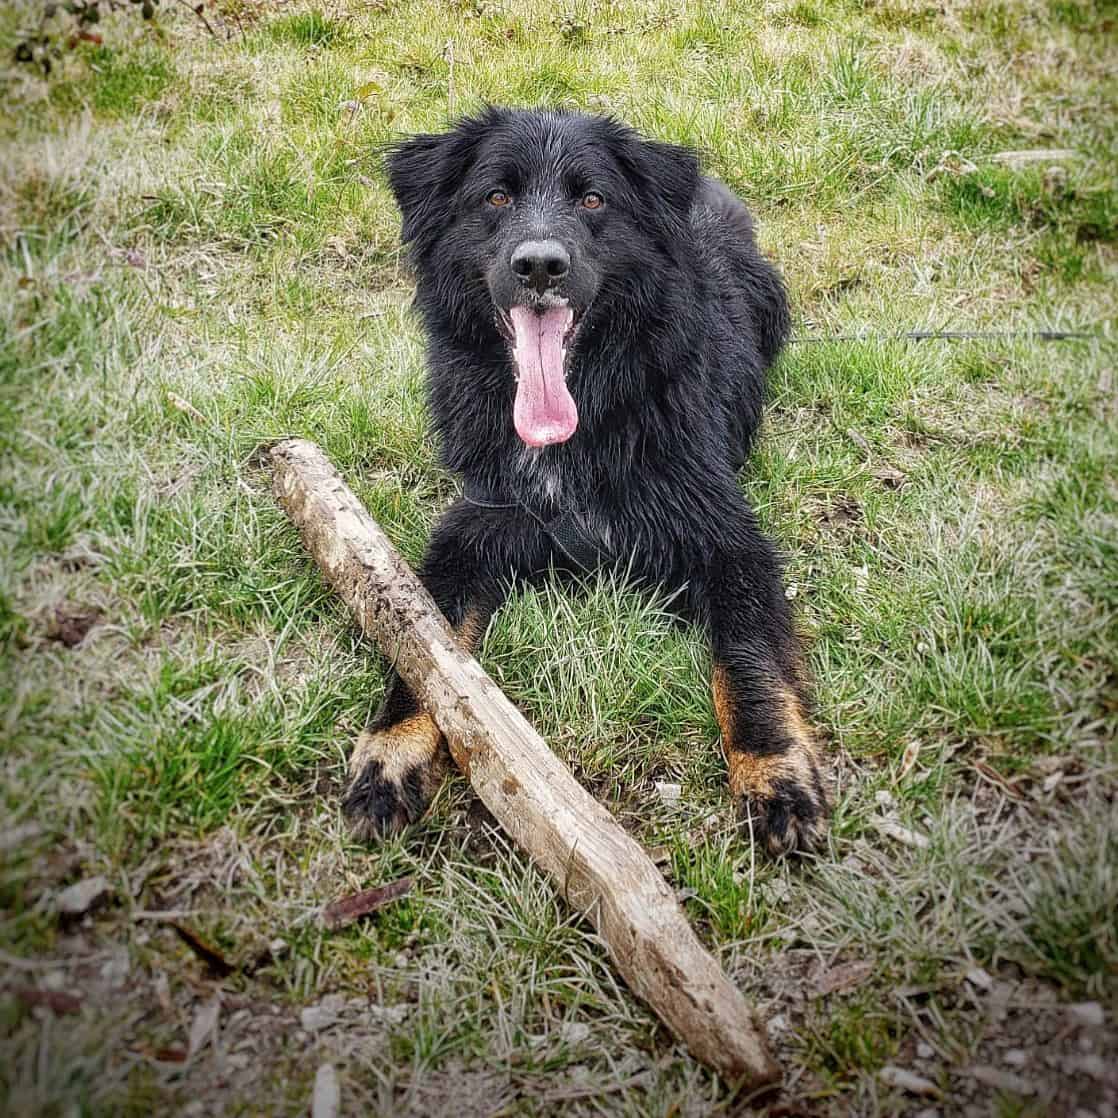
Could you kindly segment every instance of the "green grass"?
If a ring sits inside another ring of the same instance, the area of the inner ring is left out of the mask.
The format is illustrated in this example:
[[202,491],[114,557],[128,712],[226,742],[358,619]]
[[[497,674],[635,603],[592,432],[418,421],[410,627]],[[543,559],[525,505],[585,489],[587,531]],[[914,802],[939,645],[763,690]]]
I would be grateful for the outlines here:
[[345,28],[341,22],[328,18],[317,8],[289,16],[271,20],[267,27],[268,35],[278,43],[291,45],[297,47],[323,47],[339,45],[345,41]]
[[[1118,90],[1104,46],[1110,13],[1105,3],[722,2],[698,11],[667,3],[420,3],[207,9],[215,38],[183,7],[144,25],[130,9],[102,20],[103,43],[65,51],[50,81],[8,68],[0,75],[0,739],[5,837],[34,824],[0,854],[0,948],[29,964],[0,981],[1,1097],[19,1113],[306,1112],[316,1066],[335,1063],[346,1113],[700,1114],[732,1112],[741,1100],[693,1061],[619,981],[595,937],[454,778],[410,833],[374,849],[353,844],[338,817],[347,748],[382,695],[382,668],[317,575],[271,497],[256,449],[286,433],[317,439],[412,562],[457,486],[439,467],[423,394],[423,348],[378,152],[387,141],[492,101],[611,111],[659,138],[689,143],[754,207],[764,246],[788,277],[800,339],[870,332],[869,340],[792,344],[772,374],[768,426],[741,484],[785,554],[839,789],[829,848],[802,868],[757,861],[731,820],[702,640],[621,577],[592,578],[578,596],[549,586],[509,603],[489,632],[481,659],[580,779],[655,856],[700,935],[768,1018],[791,1084],[779,1103],[810,1114],[904,1114],[926,1105],[882,1083],[883,1065],[909,1067],[988,1113],[1091,1110],[1091,1075],[1060,1076],[1047,1058],[1118,1060],[1113,799],[1118,758],[1118,412],[1113,368],[1118,256]],[[273,956],[226,979],[220,1056],[207,1046],[186,1066],[155,1055],[183,1045],[207,992],[199,960],[150,911],[169,909],[236,963]],[[315,914],[329,899],[408,875],[414,890],[367,922],[327,934]],[[979,329],[1086,328],[1091,340],[903,343],[881,336],[928,327]],[[108,877],[113,896],[84,923],[58,920],[56,892],[93,873]],[[1025,1102],[967,1077],[1023,1048],[1037,1094]],[[14,995],[22,985],[82,993],[84,1010],[46,1023]],[[1107,1016],[1101,1031],[1067,1031],[1062,1003],[1097,1000]],[[872,964],[853,989],[819,994],[820,974],[858,961]],[[340,1025],[312,1035],[300,1011],[337,994]],[[96,618],[77,648],[57,639],[68,615]],[[676,808],[655,792],[662,781],[683,786]],[[987,994],[964,977],[978,966],[993,979]],[[0,15],[10,36],[26,16],[16,7]]]
[[121,51],[104,46],[94,47],[85,53],[86,68],[54,83],[51,89],[52,102],[64,111],[80,111],[87,106],[103,117],[125,117],[135,114],[162,94],[176,77],[173,55],[153,44],[134,49]]

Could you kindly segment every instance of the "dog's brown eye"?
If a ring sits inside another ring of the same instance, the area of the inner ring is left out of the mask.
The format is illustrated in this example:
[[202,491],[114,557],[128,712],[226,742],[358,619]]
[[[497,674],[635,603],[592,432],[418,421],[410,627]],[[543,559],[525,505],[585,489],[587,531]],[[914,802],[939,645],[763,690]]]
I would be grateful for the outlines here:
[[502,207],[508,204],[511,200],[508,194],[502,191],[497,190],[490,193],[487,198],[488,203],[495,207]]
[[595,210],[601,207],[604,201],[601,195],[591,191],[584,196],[581,203],[584,208],[591,210]]

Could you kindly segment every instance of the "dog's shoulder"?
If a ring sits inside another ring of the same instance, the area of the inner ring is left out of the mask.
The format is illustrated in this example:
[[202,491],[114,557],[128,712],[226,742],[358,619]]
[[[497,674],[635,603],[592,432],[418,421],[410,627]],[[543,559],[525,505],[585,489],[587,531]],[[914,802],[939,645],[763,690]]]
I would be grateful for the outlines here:
[[755,239],[755,229],[752,216],[746,206],[726,185],[711,177],[703,176],[691,213],[692,226],[702,226],[717,225],[723,232],[730,231],[752,245]]

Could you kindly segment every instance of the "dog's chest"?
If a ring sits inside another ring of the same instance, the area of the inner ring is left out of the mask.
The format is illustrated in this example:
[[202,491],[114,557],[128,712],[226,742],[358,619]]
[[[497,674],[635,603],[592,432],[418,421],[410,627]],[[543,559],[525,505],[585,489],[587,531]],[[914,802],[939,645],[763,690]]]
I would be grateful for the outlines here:
[[573,513],[585,532],[603,548],[612,550],[616,527],[613,517],[597,497],[592,486],[574,464],[552,453],[525,448],[514,459],[515,485],[518,497],[531,508],[548,510],[548,516],[558,511]]
[[570,489],[569,468],[565,473],[562,462],[554,455],[525,447],[514,458],[514,472],[516,485],[522,500],[531,505],[543,506],[551,504],[566,505]]

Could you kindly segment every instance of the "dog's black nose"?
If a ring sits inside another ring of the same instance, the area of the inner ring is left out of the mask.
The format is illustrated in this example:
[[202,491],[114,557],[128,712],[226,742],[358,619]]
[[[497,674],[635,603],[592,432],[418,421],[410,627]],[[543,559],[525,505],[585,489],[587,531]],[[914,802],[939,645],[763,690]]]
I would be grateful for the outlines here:
[[570,255],[561,243],[554,240],[539,241],[525,241],[518,246],[511,256],[511,266],[514,273],[524,285],[532,287],[541,294],[566,276],[570,268]]

